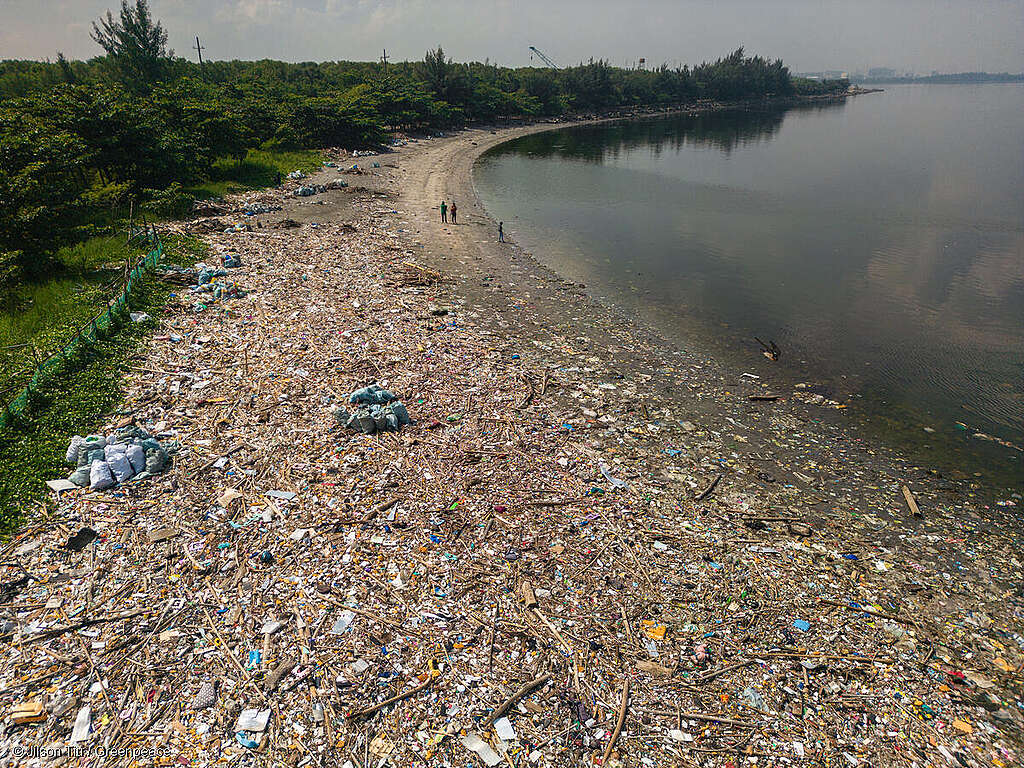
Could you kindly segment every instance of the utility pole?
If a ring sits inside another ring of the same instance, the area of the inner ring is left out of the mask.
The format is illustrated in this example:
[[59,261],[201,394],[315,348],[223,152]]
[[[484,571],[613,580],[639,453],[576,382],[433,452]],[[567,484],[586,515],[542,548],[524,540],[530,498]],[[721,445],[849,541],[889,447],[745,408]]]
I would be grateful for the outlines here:
[[192,47],[198,52],[198,57],[199,63],[201,67],[203,66],[202,51],[204,49],[201,45],[199,36],[197,34],[196,39],[196,45]]
[[383,71],[386,76],[387,73],[387,69],[388,57],[386,51],[386,47],[383,51],[382,60],[383,67]]

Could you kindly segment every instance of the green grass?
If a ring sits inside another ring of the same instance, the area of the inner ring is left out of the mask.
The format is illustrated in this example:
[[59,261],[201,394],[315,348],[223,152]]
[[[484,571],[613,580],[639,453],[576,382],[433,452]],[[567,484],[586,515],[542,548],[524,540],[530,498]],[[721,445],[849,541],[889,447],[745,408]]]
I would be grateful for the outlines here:
[[210,179],[200,184],[183,188],[184,192],[198,199],[206,199],[273,186],[277,183],[277,174],[284,178],[292,171],[299,170],[308,173],[318,170],[322,166],[323,158],[321,153],[315,150],[283,151],[249,150],[245,159],[240,162],[229,159],[219,160],[214,166]]
[[[64,466],[64,455],[71,436],[95,430],[109,413],[114,412],[123,395],[121,375],[139,344],[155,327],[155,318],[143,323],[132,323],[123,315],[116,327],[44,380],[33,395],[28,409],[0,431],[0,531],[9,531],[34,504],[48,497],[44,480],[67,476],[72,469]],[[145,312],[156,318],[164,308],[171,289],[153,277],[147,277],[131,300],[131,311]],[[206,248],[200,241],[188,238],[169,238],[164,241],[166,262],[188,265],[203,257]],[[60,288],[53,286],[59,307],[63,300]],[[69,322],[65,315],[56,326]]]
[[[123,318],[114,330],[47,377],[35,391],[29,408],[9,425],[0,429],[0,531],[10,530],[33,504],[48,497],[44,480],[66,476],[71,471],[62,464],[67,444],[73,434],[84,434],[98,427],[122,398],[121,374],[138,344],[154,327],[153,321],[137,325]],[[94,237],[57,253],[58,270],[47,279],[25,283],[0,302],[0,404],[10,401],[28,381],[37,360],[63,348],[81,328],[107,306],[108,300],[120,292],[124,264],[137,258],[147,249],[125,245],[124,237]],[[208,182],[180,190],[187,196],[205,198],[268,187],[295,169],[308,173],[321,168],[323,155],[316,151],[252,151],[240,163],[230,160],[218,161]],[[132,309],[155,316],[164,307],[169,291],[160,282],[149,277],[132,301]],[[192,238],[164,238],[166,261],[187,265],[204,258],[206,246]]]
[[0,305],[0,399],[4,399],[10,388],[23,386],[27,371],[32,368],[37,357],[43,357],[63,347],[74,333],[105,307],[108,299],[118,290],[124,264],[139,257],[145,250],[139,246],[127,246],[123,237],[95,237],[76,245],[63,248],[57,253],[58,272],[48,280],[28,282],[15,289]]

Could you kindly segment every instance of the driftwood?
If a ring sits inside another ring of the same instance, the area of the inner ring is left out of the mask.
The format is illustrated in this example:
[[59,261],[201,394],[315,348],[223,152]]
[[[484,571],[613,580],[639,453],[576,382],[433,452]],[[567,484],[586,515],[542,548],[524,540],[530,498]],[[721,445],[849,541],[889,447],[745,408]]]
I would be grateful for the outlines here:
[[425,682],[413,688],[398,694],[376,705],[360,710],[348,713],[346,719],[353,720],[371,715],[395,703],[399,702],[427,689],[433,684],[435,677],[432,673],[427,673],[430,675]]
[[516,703],[536,689],[546,684],[551,680],[552,674],[545,674],[523,685],[495,710],[483,723],[484,728],[490,727],[495,721],[499,719],[511,709]]
[[723,475],[718,473],[712,481],[707,488],[706,488],[695,497],[695,501],[701,501],[711,494],[715,489],[720,481],[723,479]]
[[620,735],[625,721],[628,705],[630,686],[630,682],[627,674],[624,678],[619,712],[617,722],[614,730],[605,749],[601,762],[602,766],[607,765],[607,762]]

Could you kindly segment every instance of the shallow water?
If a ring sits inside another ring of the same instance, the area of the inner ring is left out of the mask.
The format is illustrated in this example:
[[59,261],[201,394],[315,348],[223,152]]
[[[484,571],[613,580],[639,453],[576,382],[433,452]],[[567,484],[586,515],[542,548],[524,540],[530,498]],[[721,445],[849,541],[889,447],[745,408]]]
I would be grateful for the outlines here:
[[[822,386],[899,445],[946,469],[989,476],[1001,484],[1024,481],[1022,452],[974,435],[980,432],[1019,447],[1024,442],[1024,86],[983,86],[901,86],[824,107],[724,113],[575,128],[530,136],[500,146],[483,156],[473,177],[484,204],[519,244],[545,263],[654,326],[679,346],[705,349],[787,383],[804,381]],[[774,366],[763,359],[754,336],[779,344],[783,358]]]

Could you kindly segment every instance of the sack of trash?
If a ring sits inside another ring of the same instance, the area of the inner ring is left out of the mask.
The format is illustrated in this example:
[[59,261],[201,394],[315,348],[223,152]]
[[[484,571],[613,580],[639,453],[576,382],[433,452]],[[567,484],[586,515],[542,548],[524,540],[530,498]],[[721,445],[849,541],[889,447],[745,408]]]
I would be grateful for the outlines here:
[[335,410],[335,417],[339,423],[349,429],[367,434],[373,434],[377,432],[398,431],[400,427],[412,423],[407,410],[394,394],[375,383],[350,393],[349,402],[362,406],[351,413],[344,409]]
[[142,479],[164,471],[170,463],[170,457],[177,449],[177,444],[173,442],[162,444],[141,428],[131,426],[120,429],[109,435],[73,436],[66,453],[66,461],[77,468],[69,475],[68,480],[79,487],[89,487],[93,490],[104,490],[134,478]]

